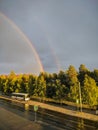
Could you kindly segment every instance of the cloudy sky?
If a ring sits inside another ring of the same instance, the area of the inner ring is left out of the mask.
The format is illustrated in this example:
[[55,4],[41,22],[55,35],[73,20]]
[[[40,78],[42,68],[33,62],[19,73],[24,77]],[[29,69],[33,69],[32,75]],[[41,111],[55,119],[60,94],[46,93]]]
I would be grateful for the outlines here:
[[0,73],[8,73],[12,70],[15,70],[16,73],[39,73],[43,67],[45,71],[50,72],[57,72],[60,70],[66,70],[69,65],[74,65],[77,70],[79,68],[80,64],[84,64],[91,70],[98,67],[98,9],[98,0],[0,0]]

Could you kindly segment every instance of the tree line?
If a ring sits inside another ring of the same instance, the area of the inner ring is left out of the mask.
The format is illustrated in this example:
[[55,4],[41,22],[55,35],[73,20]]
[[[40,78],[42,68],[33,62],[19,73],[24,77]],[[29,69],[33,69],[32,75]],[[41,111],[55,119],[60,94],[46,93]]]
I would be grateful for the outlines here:
[[73,65],[70,65],[67,70],[63,71],[62,70],[57,73],[52,73],[52,74],[45,72],[41,72],[38,76],[33,74],[21,74],[17,75],[14,71],[11,71],[9,75],[0,75],[0,91],[4,94],[9,95],[13,92],[29,93],[32,96],[40,97],[42,100],[45,96],[47,98],[51,98],[59,101],[66,100],[74,102],[79,101],[80,97],[79,89],[81,89],[81,93],[82,103],[87,104],[91,106],[98,105],[98,69],[93,69],[95,70],[91,71],[83,64],[81,64],[78,71],[77,71]]

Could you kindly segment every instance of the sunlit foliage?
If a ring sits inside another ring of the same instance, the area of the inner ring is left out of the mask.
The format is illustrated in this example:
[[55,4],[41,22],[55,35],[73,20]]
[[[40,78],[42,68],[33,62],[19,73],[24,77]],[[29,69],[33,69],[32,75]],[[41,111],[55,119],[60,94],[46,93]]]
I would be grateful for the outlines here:
[[43,99],[45,97],[54,99],[59,101],[62,102],[62,100],[69,100],[75,102],[76,102],[77,98],[79,101],[80,96],[79,93],[79,89],[81,89],[81,93],[82,103],[87,104],[91,106],[98,105],[98,69],[94,69],[94,71],[91,71],[87,69],[85,65],[81,64],[79,68],[79,71],[76,70],[74,66],[70,65],[67,70],[63,71],[62,70],[57,73],[49,74],[51,73],[44,72],[40,73],[37,77],[37,75],[29,74],[18,74],[18,75],[13,71],[11,71],[9,75],[0,75],[0,92],[1,90],[2,94],[11,95],[12,92],[21,92],[28,93],[32,96],[36,96],[41,98],[39,99]]

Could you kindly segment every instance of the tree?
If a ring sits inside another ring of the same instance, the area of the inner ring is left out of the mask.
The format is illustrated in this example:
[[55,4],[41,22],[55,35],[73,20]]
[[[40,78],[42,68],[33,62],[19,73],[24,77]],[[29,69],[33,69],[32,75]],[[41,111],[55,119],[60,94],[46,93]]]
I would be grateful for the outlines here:
[[70,87],[69,99],[72,101],[76,102],[77,99],[80,99],[79,90],[79,83],[77,82],[78,83],[74,84],[75,85]]
[[4,94],[8,94],[9,90],[9,80],[7,78],[6,81],[5,81],[3,86],[4,92]]
[[85,73],[89,71],[87,67],[86,69],[86,66],[83,64],[81,64],[79,68],[79,71],[80,73],[83,72]]
[[92,78],[96,81],[97,87],[98,85],[98,69],[94,69],[94,72],[93,70],[91,77],[92,75]]
[[83,102],[83,103],[88,104],[92,107],[95,105],[98,105],[98,86],[97,88],[95,80],[87,75],[85,75],[84,84],[84,86],[82,90],[82,94],[83,100],[82,98]]
[[47,81],[46,92],[46,97],[51,98],[55,97],[56,95],[56,90],[55,79],[54,81],[51,77],[48,83]]
[[30,95],[34,95],[34,91],[36,87],[37,84],[36,83],[37,79],[36,81],[37,77],[33,75],[29,75],[28,84],[29,91],[28,91]]
[[17,76],[16,77],[17,81],[16,79],[16,85],[15,92],[22,92],[22,81],[23,83],[22,78],[22,74],[21,74]]
[[7,76],[3,75],[1,75],[0,78],[0,90],[3,94],[4,92],[4,88]]
[[84,78],[86,74],[89,75],[90,73],[91,72],[87,69],[89,68],[85,68],[87,67],[83,64],[81,64],[79,68],[79,73],[78,78],[82,86],[83,86]]
[[67,82],[68,82],[70,86],[72,86],[77,83],[78,79],[77,76],[78,74],[74,66],[70,65],[66,73],[67,75]]
[[40,75],[36,80],[36,86],[34,91],[34,95],[40,97],[40,99],[44,99],[42,98],[46,96],[46,82],[43,75]]
[[62,99],[64,99],[66,94],[66,86],[61,84],[60,80],[57,79],[56,82],[56,97],[61,103],[62,105]]
[[9,75],[8,75],[10,79],[11,77],[11,79],[16,76],[15,72],[13,71],[11,71]]
[[23,74],[20,80],[21,80],[21,92],[28,93],[29,90],[28,85],[28,75],[24,74]]
[[60,71],[58,74],[58,79],[62,82],[60,83],[66,85],[66,73],[64,71]]
[[10,93],[15,92],[16,88],[17,77],[14,75],[13,77],[9,77],[8,80],[8,82],[9,92],[7,93],[12,94]]

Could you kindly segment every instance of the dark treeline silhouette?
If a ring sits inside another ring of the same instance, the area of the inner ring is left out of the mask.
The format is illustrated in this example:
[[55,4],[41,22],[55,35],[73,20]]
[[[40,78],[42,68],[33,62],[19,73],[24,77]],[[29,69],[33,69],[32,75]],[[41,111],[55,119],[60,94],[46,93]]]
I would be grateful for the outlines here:
[[0,75],[0,91],[4,94],[9,95],[13,92],[19,92],[28,93],[32,96],[43,98],[49,98],[61,101],[64,100],[66,100],[76,102],[80,97],[79,89],[81,89],[81,93],[82,103],[92,106],[98,105],[98,69],[94,69],[93,71],[90,71],[85,65],[81,64],[79,68],[79,71],[77,71],[73,65],[70,65],[68,69],[65,71],[59,71],[59,73],[52,73],[52,74],[45,72],[41,72],[38,76],[31,74],[22,74],[16,75],[14,71],[11,71],[9,75]]

